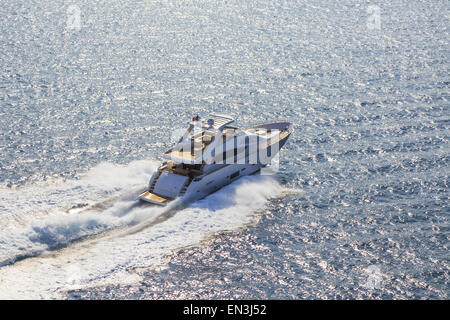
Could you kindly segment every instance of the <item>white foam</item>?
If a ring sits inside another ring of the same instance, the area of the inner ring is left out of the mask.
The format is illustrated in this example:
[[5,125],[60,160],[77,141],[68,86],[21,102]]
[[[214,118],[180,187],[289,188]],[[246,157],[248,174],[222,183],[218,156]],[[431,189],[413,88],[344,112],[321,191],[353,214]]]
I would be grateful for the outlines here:
[[145,207],[135,207],[123,214],[127,201],[119,202],[101,214],[101,218],[88,212],[81,213],[67,221],[64,215],[36,223],[34,232],[48,232],[67,237],[73,233],[88,232],[99,226],[122,226],[132,223],[142,223],[145,228],[130,234],[123,233],[123,229],[108,232],[105,236],[75,243],[64,249],[28,259],[0,268],[0,298],[59,298],[67,289],[82,288],[97,285],[134,282],[140,279],[139,275],[131,270],[151,267],[163,264],[165,256],[172,253],[176,249],[197,244],[213,233],[228,230],[235,230],[251,222],[255,216],[255,212],[263,209],[268,199],[282,193],[283,189],[273,177],[256,175],[242,178],[234,183],[178,212],[159,223],[147,226],[149,221],[153,220],[165,212],[165,208]]
[[[135,161],[125,166],[108,163],[102,163],[93,168],[78,180],[73,180],[51,184],[28,186],[13,190],[1,190],[0,196],[4,210],[0,211],[0,264],[20,255],[27,255],[43,251],[53,246],[58,246],[85,236],[95,234],[105,230],[129,224],[134,221],[133,215],[126,215],[135,201],[137,188],[144,188],[156,166],[154,161]],[[110,199],[112,203],[110,207],[102,210],[90,209],[66,210],[72,206],[78,204],[95,204]],[[119,197],[125,197],[122,201]]]
[[151,174],[156,168],[157,164],[155,161],[143,160],[139,160],[126,165],[120,165],[109,163],[102,163],[91,169],[77,180],[47,182],[36,185],[31,185],[13,189],[0,188],[0,217],[0,228],[13,220],[17,222],[24,218],[26,220],[31,213],[35,216],[46,215],[51,211],[82,203],[94,203],[111,196],[116,195],[131,188],[138,186],[142,187],[146,185]]

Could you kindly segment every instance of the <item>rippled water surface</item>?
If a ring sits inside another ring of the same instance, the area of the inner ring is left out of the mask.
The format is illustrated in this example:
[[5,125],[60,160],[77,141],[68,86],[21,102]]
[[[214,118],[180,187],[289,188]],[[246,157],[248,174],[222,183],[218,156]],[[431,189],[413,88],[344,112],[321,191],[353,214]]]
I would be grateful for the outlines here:
[[[1,33],[0,39],[0,298],[132,298],[143,299],[192,298],[351,299],[358,298],[449,299],[449,162],[449,1],[297,1],[235,0],[99,1],[3,1],[0,6]],[[163,209],[136,205],[135,196],[145,185],[170,143],[171,130],[184,126],[197,113],[204,116],[211,112],[232,114],[243,127],[272,120],[289,120],[296,129],[281,152],[279,171],[272,176],[249,176],[173,215]]]

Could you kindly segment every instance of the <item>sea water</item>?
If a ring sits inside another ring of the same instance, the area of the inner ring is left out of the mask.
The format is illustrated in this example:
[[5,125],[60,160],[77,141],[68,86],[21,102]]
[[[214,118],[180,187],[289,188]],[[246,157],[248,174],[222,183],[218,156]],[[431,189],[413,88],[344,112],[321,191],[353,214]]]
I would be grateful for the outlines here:
[[[21,298],[256,299],[353,299],[358,298],[449,299],[449,48],[448,1],[365,1],[171,0],[94,2],[85,0],[55,2],[5,0],[0,7],[1,30],[0,39],[0,298]],[[292,122],[295,130],[280,154],[278,170],[271,175],[246,177],[176,213],[168,214],[167,208],[137,205],[135,200],[173,142],[173,132],[185,127],[194,115],[205,117],[211,112],[234,115],[239,127],[280,120]]]

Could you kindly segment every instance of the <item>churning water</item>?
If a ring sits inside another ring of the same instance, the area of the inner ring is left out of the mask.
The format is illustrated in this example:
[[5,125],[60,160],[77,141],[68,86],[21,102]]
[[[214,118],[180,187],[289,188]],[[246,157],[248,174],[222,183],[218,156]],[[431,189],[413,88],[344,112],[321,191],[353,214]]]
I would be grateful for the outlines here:
[[[168,0],[95,2],[84,0],[58,2],[5,0],[0,7],[1,32],[0,37],[0,298],[266,298],[281,299],[421,298],[448,299],[449,263],[449,62],[448,1],[368,1]],[[245,177],[183,210],[168,214],[168,209],[137,205],[134,197],[143,189],[170,144],[171,131],[184,126],[193,115],[213,113],[231,113],[242,127],[272,120],[292,121],[295,131],[281,152],[279,171],[270,176]]]

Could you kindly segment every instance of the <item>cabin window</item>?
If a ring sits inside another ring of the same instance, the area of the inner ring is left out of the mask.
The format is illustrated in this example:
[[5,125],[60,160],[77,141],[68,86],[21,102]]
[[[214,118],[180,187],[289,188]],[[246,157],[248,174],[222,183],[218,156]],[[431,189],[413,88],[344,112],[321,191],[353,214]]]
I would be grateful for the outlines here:
[[239,171],[236,172],[230,175],[230,179],[232,179],[238,176],[239,176]]

